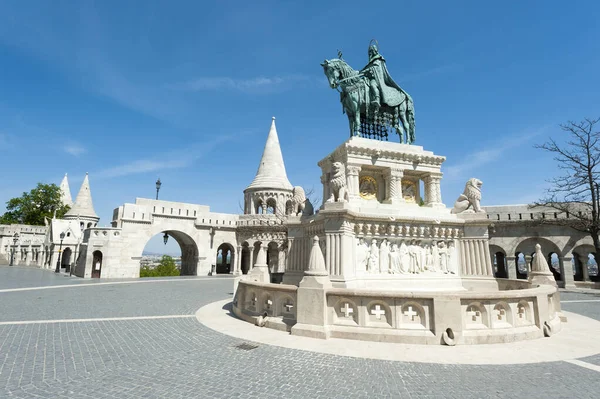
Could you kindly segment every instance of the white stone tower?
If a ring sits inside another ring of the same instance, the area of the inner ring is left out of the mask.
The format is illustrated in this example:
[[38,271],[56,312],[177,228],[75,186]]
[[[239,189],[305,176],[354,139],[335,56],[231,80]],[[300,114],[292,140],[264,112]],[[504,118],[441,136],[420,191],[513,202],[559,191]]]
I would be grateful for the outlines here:
[[67,220],[79,219],[83,225],[79,226],[83,228],[95,227],[99,219],[94,209],[91,194],[88,175],[87,173],[74,203],[70,210],[65,214],[64,219]]
[[244,191],[244,214],[266,214],[270,213],[278,215],[284,215],[291,206],[291,202],[293,187],[289,181],[286,172],[275,123],[275,118],[274,116],[272,122],[257,173],[251,184]]
[[60,184],[61,196],[60,200],[62,205],[67,205],[71,207],[73,206],[73,203],[70,191],[67,174],[65,174]]

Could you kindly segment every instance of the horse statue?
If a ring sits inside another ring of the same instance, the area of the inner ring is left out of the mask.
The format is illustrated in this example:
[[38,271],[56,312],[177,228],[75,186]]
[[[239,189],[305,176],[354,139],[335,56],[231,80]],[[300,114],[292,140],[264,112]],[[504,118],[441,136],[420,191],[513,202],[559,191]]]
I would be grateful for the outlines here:
[[342,59],[340,51],[337,59],[325,60],[321,65],[332,89],[337,89],[340,93],[340,100],[343,106],[343,112],[348,115],[351,136],[359,136],[383,140],[387,140],[388,132],[394,129],[399,136],[401,143],[412,144],[415,140],[415,130],[414,107],[412,98],[394,82],[387,70],[384,59],[379,53],[377,45],[372,43],[369,47],[369,63],[360,71],[355,70]]

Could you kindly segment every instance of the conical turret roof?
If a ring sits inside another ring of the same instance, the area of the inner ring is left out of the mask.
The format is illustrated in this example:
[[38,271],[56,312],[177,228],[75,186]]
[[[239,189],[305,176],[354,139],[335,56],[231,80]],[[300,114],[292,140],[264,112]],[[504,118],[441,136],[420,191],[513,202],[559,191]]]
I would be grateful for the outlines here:
[[99,219],[94,209],[92,199],[89,182],[89,178],[87,172],[78,194],[74,203],[70,210],[65,214],[65,219],[78,217],[85,218],[90,218]]
[[292,186],[287,177],[275,123],[275,117],[273,117],[271,126],[256,175],[254,179],[247,189],[275,189],[292,190]]
[[61,196],[60,198],[62,205],[67,205],[72,207],[73,203],[69,187],[67,174],[65,174],[60,184]]

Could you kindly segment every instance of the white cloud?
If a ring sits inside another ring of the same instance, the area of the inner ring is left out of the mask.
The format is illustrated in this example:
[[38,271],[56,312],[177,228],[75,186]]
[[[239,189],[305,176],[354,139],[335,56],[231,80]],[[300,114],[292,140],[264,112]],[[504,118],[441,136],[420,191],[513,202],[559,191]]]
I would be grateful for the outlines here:
[[93,175],[98,178],[112,178],[156,171],[160,170],[185,168],[191,165],[218,145],[240,135],[235,136],[233,135],[224,135],[215,140],[192,145],[183,149],[179,149],[167,152],[163,152],[156,156],[145,159],[140,159],[98,171]]
[[83,154],[87,151],[83,146],[76,144],[69,144],[64,147],[63,150],[69,154],[70,154],[77,157]]
[[481,149],[465,155],[463,162],[454,163],[444,168],[444,176],[449,179],[461,178],[466,174],[477,169],[486,164],[495,161],[508,151],[517,147],[543,133],[551,126],[546,125],[537,129],[509,137],[505,137],[502,144],[488,143],[485,149]]
[[288,87],[295,83],[304,82],[310,82],[315,79],[302,75],[288,75],[286,76],[264,77],[257,77],[245,79],[236,79],[229,77],[202,77],[185,82],[177,84],[170,85],[169,88],[177,90],[188,91],[202,91],[224,89],[244,91],[249,91],[261,89],[266,89],[283,88]]

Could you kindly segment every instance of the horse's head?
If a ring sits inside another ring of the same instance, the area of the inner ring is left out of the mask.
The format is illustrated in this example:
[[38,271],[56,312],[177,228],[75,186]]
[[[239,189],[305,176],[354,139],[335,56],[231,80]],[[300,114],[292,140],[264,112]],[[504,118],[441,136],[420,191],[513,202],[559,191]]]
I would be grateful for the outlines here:
[[326,60],[320,65],[324,68],[324,72],[328,80],[330,87],[334,89],[338,86],[341,75],[341,72],[337,65],[336,60]]

